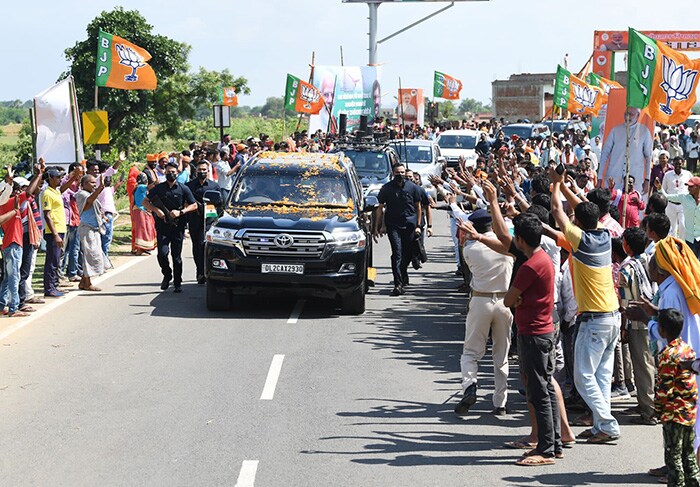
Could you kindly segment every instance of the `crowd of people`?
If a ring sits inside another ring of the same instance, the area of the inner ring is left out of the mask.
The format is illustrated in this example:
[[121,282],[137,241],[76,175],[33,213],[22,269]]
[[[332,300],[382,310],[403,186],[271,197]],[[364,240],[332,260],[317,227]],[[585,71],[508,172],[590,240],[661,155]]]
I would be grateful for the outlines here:
[[[592,444],[614,443],[623,434],[610,402],[636,396],[637,405],[623,412],[639,425],[663,425],[665,466],[649,472],[667,478],[669,485],[698,485],[697,454],[700,438],[696,433],[697,390],[694,373],[700,372],[694,353],[700,345],[700,179],[691,172],[697,167],[699,126],[656,126],[648,171],[642,185],[631,176],[601,172],[610,155],[596,138],[577,128],[525,139],[504,137],[501,120],[477,124],[464,122],[459,126],[480,131],[475,166],[468,167],[466,159],[428,178],[439,194],[436,202],[423,190],[420,175],[399,164],[393,168],[393,179],[380,190],[374,230],[376,238],[387,232],[392,247],[393,295],[402,295],[409,284],[408,267],[422,265],[414,257],[414,241],[432,233],[432,211],[446,211],[450,218],[460,290],[469,296],[461,364],[463,395],[454,412],[464,416],[478,400],[477,366],[490,342],[494,367],[493,414],[508,415],[508,364],[517,356],[520,376],[527,399],[532,429],[527,437],[508,442],[507,447],[526,449],[519,465],[550,465],[580,438]],[[70,166],[67,171],[39,162],[28,177],[15,176],[11,168],[0,186],[0,221],[3,231],[3,277],[0,289],[0,308],[6,316],[27,316],[42,299],[31,287],[38,248],[45,246],[44,299],[62,297],[76,282],[80,290],[100,291],[90,280],[111,268],[109,252],[116,217],[115,190],[126,182],[132,228],[131,252],[139,256],[157,249],[164,291],[173,283],[175,292],[182,292],[182,244],[189,228],[198,283],[204,283],[204,192],[219,191],[225,200],[239,168],[257,151],[332,151],[336,138],[301,131],[277,143],[264,134],[234,144],[228,135],[220,142],[195,144],[180,152],[148,154],[145,166],[133,162],[125,178],[115,179],[125,156],[111,166],[95,159]],[[435,138],[448,126],[393,127],[380,119],[373,128],[392,137]],[[571,426],[588,426],[575,437]]]
[[[661,423],[666,465],[648,471],[671,485],[698,485],[697,389],[695,375],[700,369],[695,353],[700,345],[700,179],[687,169],[697,167],[699,125],[656,126],[643,186],[631,176],[602,171],[612,154],[601,145],[599,136],[591,139],[586,131],[572,130],[524,139],[515,136],[508,140],[496,123],[479,125],[478,159],[472,168],[465,161],[430,178],[442,202],[423,202],[414,185],[404,177],[405,167],[395,167],[393,180],[384,186],[384,221],[380,212],[376,229],[390,227],[389,220],[403,215],[399,226],[420,233],[420,217],[429,208],[450,213],[458,272],[465,281],[459,288],[469,296],[461,366],[463,395],[454,413],[464,416],[478,400],[477,367],[490,341],[494,372],[493,414],[507,415],[509,364],[516,355],[532,424],[531,434],[505,445],[526,450],[518,465],[552,465],[578,438],[592,444],[614,443],[623,435],[610,403],[635,396],[637,405],[622,412],[636,424],[652,426]],[[400,285],[407,268],[400,238],[392,237],[394,280]],[[575,437],[572,426],[587,426]],[[397,188],[410,196],[395,199]],[[615,181],[625,181],[625,188],[615,188]]]

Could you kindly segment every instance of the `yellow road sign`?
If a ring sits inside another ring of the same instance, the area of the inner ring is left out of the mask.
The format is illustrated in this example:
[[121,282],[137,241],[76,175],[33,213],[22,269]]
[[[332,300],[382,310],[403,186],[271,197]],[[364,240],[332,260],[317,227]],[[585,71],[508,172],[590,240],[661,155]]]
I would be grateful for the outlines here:
[[108,113],[105,111],[92,111],[90,112],[83,112],[82,115],[84,142],[86,144],[109,144]]

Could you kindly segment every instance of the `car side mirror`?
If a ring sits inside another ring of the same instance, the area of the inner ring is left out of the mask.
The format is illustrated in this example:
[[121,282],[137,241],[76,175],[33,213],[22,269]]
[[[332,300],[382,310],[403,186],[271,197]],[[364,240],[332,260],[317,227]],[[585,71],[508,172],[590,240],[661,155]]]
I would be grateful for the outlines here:
[[222,205],[222,196],[220,191],[213,190],[209,190],[204,192],[203,198],[203,202],[210,203],[218,207]]
[[446,157],[444,156],[438,156],[437,161],[440,164],[446,164]]
[[376,196],[371,195],[369,196],[364,197],[364,210],[366,211],[370,211],[372,210],[379,205],[379,204],[378,200]]

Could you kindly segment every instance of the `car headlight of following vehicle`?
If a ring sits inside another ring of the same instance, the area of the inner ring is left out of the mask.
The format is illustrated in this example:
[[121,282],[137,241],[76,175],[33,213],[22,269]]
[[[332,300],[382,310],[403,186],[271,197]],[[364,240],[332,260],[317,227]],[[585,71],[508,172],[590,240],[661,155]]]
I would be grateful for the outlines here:
[[242,242],[240,236],[241,230],[230,229],[226,228],[221,228],[213,226],[206,232],[206,241],[219,244],[236,247],[240,249],[243,252]]
[[339,249],[348,250],[353,250],[364,249],[366,245],[366,234],[361,230],[356,231],[338,231],[332,233],[333,240],[330,243]]

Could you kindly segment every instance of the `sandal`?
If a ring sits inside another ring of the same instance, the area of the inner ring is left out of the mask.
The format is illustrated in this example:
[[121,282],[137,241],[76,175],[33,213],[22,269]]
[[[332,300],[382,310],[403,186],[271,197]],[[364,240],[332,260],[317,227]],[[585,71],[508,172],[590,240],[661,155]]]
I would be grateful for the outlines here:
[[556,463],[554,458],[545,457],[537,453],[537,454],[522,457],[514,463],[517,465],[524,466],[533,466],[552,465]]
[[37,297],[33,297],[33,298],[26,300],[25,302],[29,304],[45,304],[45,300]]
[[15,311],[15,312],[7,314],[7,317],[26,317],[30,316],[30,314],[22,311]]
[[25,312],[29,312],[28,313],[36,311],[35,309],[30,306],[26,304],[19,308],[19,311]]
[[536,447],[536,444],[528,442],[528,438],[523,438],[513,441],[505,442],[504,445],[506,448],[531,450],[532,448]]
[[588,439],[594,436],[594,434],[592,428],[588,428],[590,429],[587,429],[578,434],[577,437],[579,439]]
[[573,448],[574,445],[576,445],[576,440],[573,440],[569,441],[562,441],[562,447],[568,449]]
[[598,432],[598,433],[590,437],[587,441],[587,443],[592,444],[605,444],[617,441],[620,437],[617,435],[610,435],[602,432]]
[[103,290],[93,285],[92,285],[88,287],[79,287],[80,290],[87,291],[99,292]]

